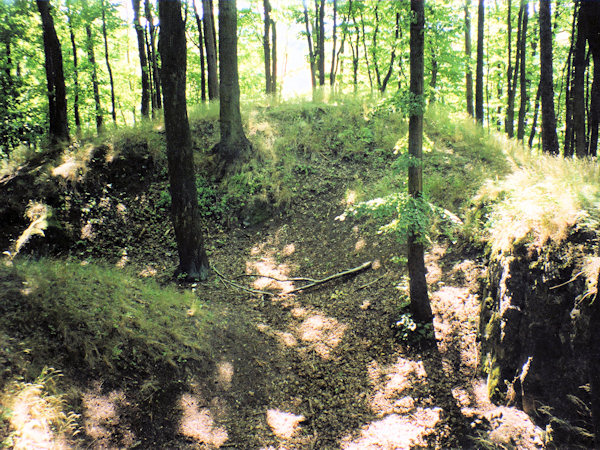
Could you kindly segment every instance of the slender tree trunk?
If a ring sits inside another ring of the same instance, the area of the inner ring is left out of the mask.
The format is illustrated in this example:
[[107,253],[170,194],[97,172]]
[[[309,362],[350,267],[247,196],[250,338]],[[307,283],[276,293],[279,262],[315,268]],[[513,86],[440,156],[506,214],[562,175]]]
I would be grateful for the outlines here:
[[600,22],[600,5],[596,2],[588,5],[588,19],[590,24],[596,24],[596,26],[589,26],[589,33],[588,40],[590,52],[592,56],[594,66],[589,115],[588,120],[589,138],[588,153],[591,157],[597,155],[599,125],[600,123],[600,30],[598,26]]
[[522,5],[523,11],[521,37],[520,48],[520,55],[521,59],[520,64],[521,69],[520,72],[520,105],[518,117],[517,139],[522,141],[524,139],[525,131],[525,124],[526,112],[528,104],[527,75],[526,54],[528,19],[528,0],[522,0]]
[[552,52],[552,37],[551,14],[550,0],[540,0],[539,22],[540,34],[540,83],[538,91],[541,98],[542,112],[542,129],[541,134],[543,151],[547,153],[557,155],[559,152],[558,143],[558,139],[556,131],[556,119],[554,105],[554,97]]
[[271,54],[270,41],[271,35],[270,31],[271,21],[270,17],[271,7],[269,0],[263,0],[264,12],[264,22],[263,45],[264,62],[265,70],[265,82],[266,86],[265,90],[267,94],[271,93],[272,84],[271,65]]
[[69,10],[68,20],[68,24],[72,48],[73,60],[73,67],[74,99],[74,118],[76,127],[76,131],[79,136],[81,132],[81,121],[79,107],[79,93],[78,70],[78,65],[77,48],[75,38],[74,30],[72,24],[71,14]]
[[[352,2],[352,0],[349,0],[349,8],[348,13],[344,19],[343,23],[347,24],[343,29],[341,44],[337,50],[335,61],[335,67],[333,71],[333,84],[335,82],[339,68],[340,62],[340,56],[344,51],[345,42],[348,35],[348,28],[350,13]],[[333,0],[336,1],[338,0]]]
[[174,226],[179,258],[178,274],[185,274],[188,279],[199,279],[204,280],[208,277],[209,267],[208,259],[204,247],[203,236],[198,208],[192,142],[187,112],[186,97],[186,45],[184,24],[181,17],[181,4],[179,0],[159,0],[160,32],[160,47],[162,66],[161,74],[164,91],[164,115],[170,188],[172,203],[171,215]]
[[432,49],[431,60],[431,76],[429,85],[430,89],[430,95],[429,99],[430,103],[434,103],[436,100],[436,91],[438,71],[438,64],[437,59],[435,54]]
[[152,51],[150,46],[148,26],[147,22],[144,28],[144,35],[146,50],[148,57],[148,66],[147,68],[149,76],[149,82],[151,105],[152,118],[154,119],[156,114],[157,109],[157,98],[156,94],[154,78],[154,74],[152,70]]
[[363,14],[361,9],[360,14],[360,19],[361,23],[362,35],[363,50],[365,55],[365,59],[371,92],[373,91],[373,82],[371,74],[370,62],[369,61],[368,52],[366,44],[366,37],[364,19]]
[[271,72],[271,87],[270,89],[272,94],[277,94],[277,40],[276,25],[272,18],[271,20],[271,65],[272,63]]
[[202,20],[199,15],[196,7],[195,0],[192,0],[192,4],[194,11],[195,18],[198,31],[198,47],[200,55],[201,77],[201,97],[202,103],[205,103],[207,98],[206,93],[206,76],[205,59],[204,46],[203,29]]
[[465,45],[466,67],[466,73],[465,77],[466,91],[467,112],[470,116],[474,117],[473,92],[473,78],[471,60],[471,25],[470,10],[471,0],[465,0],[464,8],[465,20]]
[[36,2],[41,17],[43,32],[43,39],[48,93],[49,109],[49,132],[51,143],[55,145],[69,140],[69,133],[67,111],[66,91],[64,78],[62,54],[61,47],[55,29],[53,20],[50,9],[50,1],[38,0]]
[[352,40],[350,37],[349,41],[351,46],[353,58],[352,57],[353,69],[353,79],[354,93],[356,94],[358,90],[358,74],[360,51],[360,31],[356,19],[355,14],[352,8],[352,3],[350,3],[349,7],[352,12],[351,12],[355,30],[356,38],[355,46],[352,44]]
[[219,40],[220,70],[220,127],[221,139],[214,150],[219,156],[224,164],[220,174],[232,163],[242,155],[246,150],[250,148],[250,144],[245,135],[242,124],[240,108],[240,92],[238,76],[237,45],[237,15],[236,0],[219,0]]
[[149,48],[149,52],[148,52],[150,63],[150,69],[152,74],[153,84],[153,108],[158,109],[162,109],[161,86],[158,66],[158,62],[155,39],[156,35],[156,28],[154,25],[154,18],[153,18],[149,0],[145,0],[144,6],[146,19],[148,26]]
[[309,57],[311,74],[311,79],[313,91],[316,87],[316,74],[315,53],[313,47],[312,40],[313,40],[310,28],[310,24],[306,2],[306,0],[302,0],[303,5],[305,28],[307,37],[309,53]]
[[378,11],[380,2],[380,0],[376,1],[374,13],[375,17],[375,28],[373,31],[372,43],[371,48],[371,55],[375,72],[377,84],[377,89],[381,92],[382,83],[381,76],[379,68],[379,64],[377,56],[377,38],[379,30],[379,15]]
[[[413,230],[409,231],[408,244],[408,268],[409,272],[410,308],[415,321],[421,323],[432,323],[433,317],[429,300],[426,278],[426,270],[424,262],[424,248],[418,231]],[[411,10],[413,17],[410,28],[410,87],[411,95],[423,102],[424,68],[424,35],[425,29],[424,0],[411,0]],[[409,165],[408,174],[409,194],[414,198],[421,198],[423,186],[422,175],[422,165],[423,111],[420,109],[411,111],[409,119],[409,141],[408,146],[409,154],[418,163]]]
[[334,87],[333,86],[335,82],[336,53],[337,37],[337,0],[333,0],[333,33],[332,37],[333,43],[332,52],[332,56],[330,72],[329,76],[330,86]]
[[319,4],[316,0],[315,0],[315,4],[317,13],[317,27],[318,33],[316,34],[317,38],[317,66],[319,77],[319,85],[322,86],[325,84],[325,31],[324,20],[325,4],[325,0],[320,0]]
[[573,99],[573,117],[574,147],[576,156],[583,157],[587,156],[585,110],[585,72],[587,64],[586,59],[587,23],[586,12],[586,2],[582,2],[580,8],[578,18],[577,37],[575,42],[575,46],[573,68],[574,75],[573,75],[571,91]]
[[479,124],[483,124],[484,118],[484,83],[483,76],[484,54],[484,19],[485,15],[484,0],[479,0],[478,13],[478,28],[477,51],[476,80],[475,97],[475,109],[476,119]]
[[140,23],[139,15],[140,7],[140,0],[132,0],[132,2],[134,17],[133,21],[136,32],[141,71],[141,85],[142,89],[141,104],[141,113],[142,117],[148,118],[150,111],[150,90],[148,70],[148,65],[145,46],[144,30]]
[[111,113],[113,120],[113,122],[116,126],[116,107],[115,96],[114,83],[112,71],[110,63],[109,55],[107,34],[106,25],[105,0],[101,0],[102,30],[104,42],[105,56],[105,60],[109,77],[109,81],[111,90],[111,106],[112,110]]
[[90,24],[86,25],[88,59],[91,67],[92,83],[95,107],[96,115],[96,124],[97,132],[101,134],[103,127],[103,117],[100,99],[98,78],[97,71],[97,67],[95,59],[93,36]]
[[[538,86],[535,102],[534,109],[534,115],[532,124],[532,128],[530,134],[528,142],[528,147],[532,148],[534,139],[536,134],[536,130],[538,119],[541,95],[541,82]],[[549,153],[553,154],[552,152],[548,152],[543,149],[543,143],[542,145],[543,151]],[[558,154],[558,140],[556,149]],[[542,141],[543,139],[543,129],[542,130]],[[555,132],[556,134],[556,129]],[[543,127],[543,123],[542,126]]]
[[219,99],[219,84],[217,66],[217,57],[216,36],[213,11],[213,4],[211,0],[202,0],[203,10],[203,19],[206,54],[208,77],[208,88],[209,100]]
[[505,124],[505,131],[509,137],[513,138],[514,132],[514,109],[515,91],[513,85],[512,47],[512,1],[508,0],[507,31],[508,66],[507,71],[507,108]]
[[394,66],[396,56],[396,52],[400,34],[400,14],[396,12],[395,23],[395,36],[391,54],[390,57],[390,64],[387,72],[381,84],[381,88],[380,89],[383,94],[387,87],[387,85],[392,74]]

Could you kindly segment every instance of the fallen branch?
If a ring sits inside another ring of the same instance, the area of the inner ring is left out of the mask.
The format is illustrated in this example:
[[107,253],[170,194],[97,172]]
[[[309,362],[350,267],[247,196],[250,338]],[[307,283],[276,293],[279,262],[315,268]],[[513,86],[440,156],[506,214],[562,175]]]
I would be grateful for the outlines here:
[[357,267],[341,272],[335,274],[320,280],[315,280],[315,281],[287,292],[285,294],[289,294],[305,290],[325,283],[338,278],[348,275],[360,272],[368,268],[372,265],[372,261],[368,261]]
[[241,290],[255,294],[272,296],[274,294],[270,292],[253,289],[243,286],[232,281],[228,279],[222,274],[218,271],[214,265],[210,265],[211,268],[224,283]]
[[355,291],[359,291],[360,290],[368,287],[376,283],[382,279],[388,274],[386,273],[378,278],[369,282],[358,287]]

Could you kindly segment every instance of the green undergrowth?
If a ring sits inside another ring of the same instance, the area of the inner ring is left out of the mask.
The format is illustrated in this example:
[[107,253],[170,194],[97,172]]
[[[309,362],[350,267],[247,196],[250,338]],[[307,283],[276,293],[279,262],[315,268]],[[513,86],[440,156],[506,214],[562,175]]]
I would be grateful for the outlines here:
[[213,327],[219,327],[219,313],[215,307],[203,303],[190,291],[182,292],[172,287],[161,287],[153,280],[136,278],[123,270],[96,265],[43,259],[38,261],[18,261],[0,266],[0,289],[3,293],[0,303],[1,316],[0,324],[4,329],[17,333],[40,355],[65,354],[89,370],[114,372],[118,370],[142,374],[151,373],[159,368],[198,366],[205,364],[210,351],[208,335]]

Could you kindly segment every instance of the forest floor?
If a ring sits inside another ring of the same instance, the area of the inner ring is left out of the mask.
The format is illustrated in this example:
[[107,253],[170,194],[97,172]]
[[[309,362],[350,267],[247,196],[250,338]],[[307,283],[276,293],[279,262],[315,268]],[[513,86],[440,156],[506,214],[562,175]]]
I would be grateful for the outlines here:
[[[69,358],[57,360],[55,366],[65,374],[59,385],[68,388],[69,407],[79,414],[77,425],[80,433],[63,442],[53,442],[57,447],[110,448],[371,449],[475,447],[484,448],[543,448],[543,434],[521,410],[490,404],[478,352],[480,286],[486,270],[482,256],[467,245],[455,244],[445,238],[431,244],[426,253],[427,277],[433,310],[436,345],[423,346],[419,328],[394,326],[406,311],[407,287],[406,270],[398,259],[404,252],[404,245],[391,235],[377,234],[380,224],[369,218],[341,217],[352,198],[350,185],[360,177],[365,184],[381,178],[390,162],[382,161],[366,168],[363,162],[314,158],[310,170],[297,174],[298,193],[289,204],[275,211],[270,219],[253,226],[210,227],[207,238],[211,264],[222,276],[213,272],[208,282],[179,285],[181,289],[193,290],[203,304],[219,305],[236,331],[215,330],[208,373],[191,374],[187,380],[169,380],[148,399],[134,372],[108,376],[63,365]],[[158,185],[114,186],[107,195],[107,185],[101,183],[98,198],[86,197],[88,218],[97,215],[96,228],[68,254],[88,261],[103,260],[170,284],[176,261],[172,232],[164,210],[157,213]],[[303,291],[289,292],[307,282],[296,278],[321,279],[367,262],[371,263],[368,268]],[[0,423],[0,438],[11,430],[5,418]],[[17,358],[0,358],[3,364],[16,364]],[[3,373],[21,373],[17,368],[3,367]],[[239,287],[270,292],[266,295],[249,292]],[[49,442],[49,438],[41,435],[39,443]]]

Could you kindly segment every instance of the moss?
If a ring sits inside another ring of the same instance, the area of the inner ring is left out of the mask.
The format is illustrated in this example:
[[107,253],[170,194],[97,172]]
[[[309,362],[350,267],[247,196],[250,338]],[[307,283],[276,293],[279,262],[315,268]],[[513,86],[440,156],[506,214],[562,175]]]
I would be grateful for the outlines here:
[[496,400],[499,398],[500,394],[499,386],[501,381],[501,370],[499,364],[497,364],[495,356],[488,355],[488,370],[487,383],[488,397],[492,400]]

